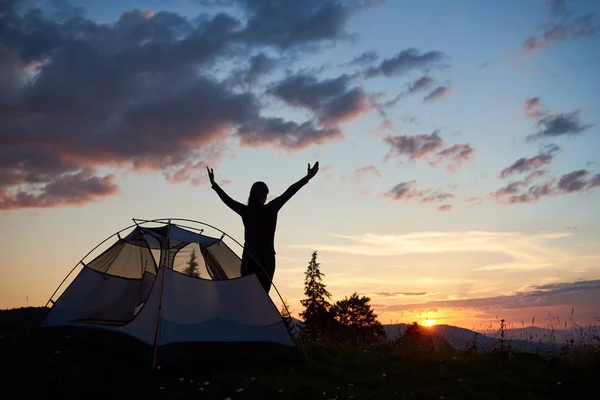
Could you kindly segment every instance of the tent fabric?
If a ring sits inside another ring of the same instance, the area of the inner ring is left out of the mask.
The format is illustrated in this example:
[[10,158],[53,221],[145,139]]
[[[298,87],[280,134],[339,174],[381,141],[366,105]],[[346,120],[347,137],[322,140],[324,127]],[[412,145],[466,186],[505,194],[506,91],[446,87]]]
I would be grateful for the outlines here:
[[[148,345],[164,346],[173,344],[202,343],[269,343],[296,348],[282,316],[254,274],[241,277],[241,259],[225,242],[173,225],[154,228],[138,227],[124,237],[119,239],[84,267],[56,301],[41,327],[83,327],[124,333]],[[186,264],[194,260],[193,254],[198,265],[200,278],[184,274]]]

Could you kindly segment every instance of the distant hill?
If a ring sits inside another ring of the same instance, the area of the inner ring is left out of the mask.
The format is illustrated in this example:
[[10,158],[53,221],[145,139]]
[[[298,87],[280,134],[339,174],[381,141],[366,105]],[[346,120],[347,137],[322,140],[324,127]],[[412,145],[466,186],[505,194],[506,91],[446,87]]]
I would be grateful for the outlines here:
[[[544,350],[556,351],[569,340],[573,339],[577,342],[584,342],[594,335],[600,335],[600,327],[590,327],[578,329],[566,329],[554,330],[532,326],[528,327],[507,329],[505,338],[513,348],[525,352],[546,351]],[[498,330],[477,331],[449,325],[437,325],[426,328],[443,337],[456,348],[465,349],[470,341],[475,340],[480,350],[491,350],[499,338]],[[404,323],[383,325],[389,341],[404,334],[409,325]]]

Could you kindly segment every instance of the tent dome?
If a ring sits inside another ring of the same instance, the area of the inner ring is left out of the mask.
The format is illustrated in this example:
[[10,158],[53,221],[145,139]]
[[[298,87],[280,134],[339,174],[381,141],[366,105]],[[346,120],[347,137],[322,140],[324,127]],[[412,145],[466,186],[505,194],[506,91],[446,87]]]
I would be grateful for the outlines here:
[[[134,220],[135,224],[112,235],[93,249],[75,266],[82,269],[56,300],[52,299],[59,289],[51,297],[52,308],[40,327],[46,328],[69,327],[88,328],[97,331],[122,333],[152,348],[160,354],[168,347],[199,344],[204,348],[217,345],[234,347],[268,345],[282,349],[287,353],[296,346],[281,314],[254,274],[241,276],[241,259],[226,242],[229,236],[210,225],[195,221],[178,219],[150,220]],[[90,260],[85,261],[96,249],[108,243],[108,247]],[[222,235],[208,235],[203,232],[208,226]]]

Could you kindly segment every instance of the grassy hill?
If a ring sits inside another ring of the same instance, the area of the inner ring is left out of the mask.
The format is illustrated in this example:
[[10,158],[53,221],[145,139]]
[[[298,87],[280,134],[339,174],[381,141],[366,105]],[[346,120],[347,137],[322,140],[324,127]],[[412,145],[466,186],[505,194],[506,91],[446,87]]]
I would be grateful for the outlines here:
[[0,311],[0,382],[5,393],[17,393],[21,397],[35,394],[55,398],[78,398],[106,395],[116,398],[149,395],[153,398],[234,399],[464,399],[552,399],[589,398],[590,393],[597,393],[597,372],[600,365],[600,358],[597,353],[546,358],[541,356],[486,352],[478,355],[444,346],[440,334],[428,329],[413,337],[399,337],[398,341],[369,347],[349,347],[334,343],[303,343],[310,361],[269,363],[259,362],[238,362],[227,359],[215,363],[199,360],[193,367],[152,369],[150,365],[137,359],[127,352],[106,345],[96,346],[78,341],[71,337],[50,338],[42,335],[35,329],[47,311],[35,307],[15,310]]

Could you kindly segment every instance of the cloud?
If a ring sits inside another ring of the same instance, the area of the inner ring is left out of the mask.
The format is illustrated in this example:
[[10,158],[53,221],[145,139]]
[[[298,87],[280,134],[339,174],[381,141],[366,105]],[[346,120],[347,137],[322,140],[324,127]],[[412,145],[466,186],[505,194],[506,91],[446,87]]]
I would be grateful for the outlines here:
[[599,186],[600,174],[597,174],[590,177],[591,172],[587,170],[579,170],[564,174],[557,179],[550,179],[543,183],[528,185],[527,181],[523,180],[512,182],[505,186],[490,194],[494,198],[501,203],[513,204],[534,203],[544,197],[556,196],[587,191]]
[[436,155],[436,160],[432,161],[433,165],[436,165],[445,162],[449,163],[447,164],[446,169],[451,172],[455,171],[460,168],[466,163],[472,161],[475,150],[468,144],[456,144],[449,147],[439,151]]
[[80,206],[89,202],[113,195],[119,192],[119,187],[114,183],[115,177],[112,173],[103,177],[95,176],[89,171],[83,171],[77,173],[61,175],[42,185],[35,191],[25,191],[21,190],[15,193],[0,192],[0,210],[7,210],[29,208],[47,208],[68,205],[76,205]]
[[406,304],[380,305],[378,309],[389,311],[395,311],[422,310],[434,308],[468,309],[487,310],[497,314],[505,310],[513,309],[532,308],[566,305],[570,307],[580,304],[600,301],[600,280],[586,280],[588,281],[560,282],[541,285],[533,285],[508,295],[490,297],[432,301],[421,303]]
[[405,74],[410,71],[414,70],[429,71],[433,66],[438,65],[443,60],[447,58],[445,54],[439,51],[429,51],[425,53],[421,53],[417,48],[409,48],[400,52],[394,57],[383,60],[378,66],[367,69],[364,73],[365,77],[372,78],[382,75],[386,77],[397,77]]
[[430,293],[424,292],[379,292],[375,293],[371,294],[378,297],[390,297],[411,296],[425,296],[429,294]]
[[[520,158],[500,172],[500,178],[505,178],[515,174],[533,171],[539,173],[540,168],[550,164],[552,161],[555,153],[559,150],[558,146],[554,145],[547,148],[546,150],[535,156],[530,158],[524,157]],[[527,178],[534,178],[535,176],[530,174]]]
[[249,85],[255,85],[259,80],[277,67],[279,60],[270,57],[263,53],[256,54],[249,59],[246,68],[235,71],[233,75],[234,82],[236,81]]
[[367,166],[361,167],[355,170],[354,172],[354,176],[360,179],[366,176],[368,176],[381,177],[381,173],[379,169],[375,166],[373,165],[369,165]]
[[540,118],[543,114],[542,108],[541,101],[539,97],[534,97],[525,100],[523,104],[523,108],[525,116],[529,118]]
[[[290,151],[341,139],[343,134],[334,124],[353,117],[367,108],[365,95],[360,87],[351,87],[320,104],[318,121],[291,121],[266,117],[268,105],[262,101],[263,90],[251,91],[261,79],[283,63],[268,54],[276,54],[280,57],[297,58],[326,43],[349,39],[348,24],[353,16],[375,3],[358,0],[347,6],[340,1],[265,2],[253,0],[206,1],[227,10],[187,17],[168,11],[135,10],[123,12],[115,22],[102,23],[86,18],[83,10],[70,7],[64,2],[52,2],[43,10],[17,0],[2,9],[3,34],[0,40],[0,139],[3,144],[0,154],[0,191],[3,206],[14,208],[22,204],[55,206],[84,203],[117,193],[116,175],[102,175],[96,172],[103,168],[125,171],[158,171],[170,182],[199,184],[205,181],[202,170],[207,163],[216,164],[236,139],[246,146],[274,145]],[[60,197],[52,190],[62,182],[72,182],[81,191]],[[314,122],[328,122],[328,127],[319,127]]]
[[594,124],[583,124],[580,120],[581,110],[576,110],[572,112],[553,115],[548,115],[541,118],[537,121],[537,126],[541,128],[539,131],[534,134],[528,136],[528,140],[536,140],[542,138],[549,138],[561,136],[574,136],[579,135],[595,126]]
[[389,152],[385,155],[384,160],[388,160],[391,158],[398,156],[406,156],[411,160],[421,158],[439,149],[443,146],[444,142],[437,130],[429,134],[407,135],[392,136],[390,135],[383,138],[384,143],[388,144],[390,148]]
[[430,165],[435,166],[440,165],[445,163],[447,171],[455,171],[465,164],[473,159],[474,149],[468,144],[457,144],[444,148],[445,142],[440,136],[439,129],[430,134],[402,135],[395,136],[389,135],[384,137],[383,141],[390,146],[390,150],[384,155],[384,162],[395,157],[407,157],[411,162],[420,159],[425,159]]
[[463,202],[468,203],[470,203],[481,204],[482,200],[481,197],[477,196],[472,196],[464,199]]
[[417,190],[417,184],[415,180],[403,182],[396,185],[387,192],[382,195],[383,198],[388,198],[397,201],[407,201],[415,199],[421,203],[435,203],[444,201],[455,197],[452,193],[431,189]]
[[431,76],[427,75],[421,77],[415,81],[411,84],[408,90],[408,93],[412,94],[424,89],[430,86],[435,80],[436,79]]
[[545,0],[545,6],[550,10],[553,15],[558,16],[563,16],[567,14],[566,0]]
[[287,121],[281,118],[272,117],[270,118],[262,118],[249,122],[245,123],[238,129],[237,133],[243,146],[252,147],[261,147],[267,145],[278,147],[288,151],[295,151],[304,149],[312,145],[322,145],[332,141],[337,141],[343,139],[342,132],[337,128],[317,128],[312,121],[308,121],[301,124],[291,121]]
[[585,124],[580,121],[581,113],[579,109],[571,112],[563,113],[552,113],[544,108],[539,97],[534,97],[525,100],[523,104],[523,108],[525,116],[536,120],[536,126],[540,129],[535,133],[527,136],[527,140],[531,142],[543,138],[551,138],[563,136],[573,136],[580,135],[595,126],[595,124]]
[[431,76],[425,75],[412,82],[408,84],[406,89],[402,92],[397,95],[391,100],[384,103],[379,106],[382,108],[389,108],[393,107],[403,98],[407,96],[423,90],[431,85],[436,79]]
[[246,42],[253,44],[274,46],[279,49],[286,49],[294,47],[300,47],[313,46],[322,42],[348,41],[354,37],[346,28],[351,18],[359,12],[377,4],[368,0],[354,2],[347,4],[338,0],[307,0],[299,2],[291,1],[233,0],[218,1],[208,0],[203,3],[224,6],[236,6],[244,11],[246,19],[245,27],[236,32],[238,37]]
[[308,109],[315,113],[320,122],[324,124],[333,124],[343,122],[354,118],[359,115],[370,111],[373,107],[366,93],[359,87],[350,87],[351,78],[347,74],[336,78],[319,81],[315,76],[307,74],[298,74],[286,78],[271,89],[269,92],[293,107],[299,107]]
[[363,67],[371,64],[376,61],[379,57],[376,51],[367,51],[356,57],[349,62],[341,66],[361,66]]
[[423,231],[403,234],[389,233],[367,233],[359,235],[328,234],[341,242],[331,244],[315,243],[300,244],[288,246],[294,248],[319,248],[322,253],[329,252],[340,253],[356,256],[361,255],[383,257],[434,254],[444,254],[448,255],[464,252],[482,254],[498,254],[505,255],[495,262],[489,263],[483,267],[478,267],[478,270],[523,270],[544,268],[558,262],[571,260],[570,256],[552,244],[554,240],[573,236],[572,232],[544,232],[536,233],[480,231],[459,231],[455,232],[433,231]]
[[555,44],[569,39],[573,39],[585,37],[596,37],[600,29],[600,25],[596,20],[595,14],[590,13],[563,23],[556,24],[545,30],[539,37],[533,36],[526,39],[522,44],[522,49],[527,55],[544,49]]
[[451,205],[446,204],[438,207],[437,210],[441,212],[447,212],[451,210],[453,206]]
[[426,96],[425,96],[423,100],[424,102],[428,102],[432,101],[446,97],[451,93],[452,89],[451,87],[445,86],[439,86],[431,92]]

